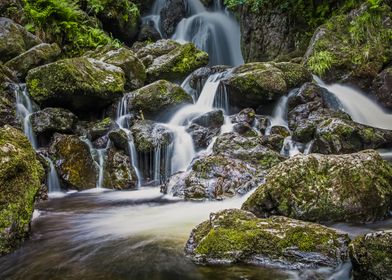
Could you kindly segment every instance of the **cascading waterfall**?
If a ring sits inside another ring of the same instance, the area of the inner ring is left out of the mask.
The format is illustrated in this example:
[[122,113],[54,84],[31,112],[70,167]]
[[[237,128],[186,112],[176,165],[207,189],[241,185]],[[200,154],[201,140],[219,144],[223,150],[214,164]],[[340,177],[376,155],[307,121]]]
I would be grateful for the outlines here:
[[49,193],[56,193],[61,192],[60,183],[58,175],[55,167],[53,162],[49,157],[45,157],[45,158],[49,163],[50,170],[47,176],[47,181]]
[[164,7],[166,3],[166,0],[156,0],[153,5],[150,15],[143,17],[142,22],[145,24],[152,24],[154,27],[159,33],[162,37],[162,34],[160,26],[160,12]]

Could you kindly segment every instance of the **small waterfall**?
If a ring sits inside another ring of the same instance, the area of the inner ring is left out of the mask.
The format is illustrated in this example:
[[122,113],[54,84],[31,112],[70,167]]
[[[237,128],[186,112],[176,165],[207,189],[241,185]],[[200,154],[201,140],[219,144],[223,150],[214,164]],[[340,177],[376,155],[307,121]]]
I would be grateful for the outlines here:
[[161,10],[165,7],[166,1],[167,0],[156,0],[154,3],[150,13],[151,14],[142,18],[142,22],[145,24],[152,23],[154,27],[159,33],[161,36],[162,38],[162,34],[160,26],[160,14]]
[[378,104],[370,98],[364,93],[358,90],[346,85],[336,84],[327,85],[319,78],[314,76],[314,78],[318,84],[320,86],[326,89],[336,97],[340,102],[342,106],[344,111],[350,115],[354,121],[367,125],[380,128],[387,129],[392,129],[392,114],[388,113]]
[[35,107],[29,95],[28,94],[27,89],[25,85],[21,85],[16,88],[15,92],[16,100],[16,110],[18,118],[22,121],[23,126],[23,130],[25,134],[29,140],[34,149],[38,148],[37,140],[32,128],[30,120],[30,116],[35,112]]
[[172,38],[181,42],[192,42],[199,48],[205,51],[209,54],[211,65],[215,65],[222,64],[234,66],[239,65],[244,63],[241,51],[240,40],[240,27],[233,17],[226,14],[222,9],[212,12],[206,11],[204,7],[199,0],[188,1],[191,12],[189,17],[182,20],[178,25],[175,33]]
[[289,136],[284,139],[284,143],[281,151],[281,155],[288,157],[292,157],[296,155],[301,153],[297,144],[297,143],[292,140],[291,136]]
[[49,163],[50,167],[50,171],[48,174],[47,180],[48,184],[49,193],[52,193],[61,192],[61,190],[59,178],[55,167],[53,162],[50,158],[46,158],[46,159]]

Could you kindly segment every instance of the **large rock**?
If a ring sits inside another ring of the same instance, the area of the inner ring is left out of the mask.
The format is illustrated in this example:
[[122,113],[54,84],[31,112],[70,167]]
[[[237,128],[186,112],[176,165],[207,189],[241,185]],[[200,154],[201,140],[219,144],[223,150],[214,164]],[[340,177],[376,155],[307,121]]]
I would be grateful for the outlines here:
[[192,103],[192,99],[190,95],[185,92],[181,87],[176,84],[163,80],[159,80],[142,88],[135,91],[131,93],[132,98],[129,98],[129,107],[134,109],[136,111],[142,111],[146,118],[150,118],[155,119],[160,115],[181,105],[188,103]]
[[56,168],[61,179],[66,187],[78,190],[82,190],[96,187],[97,173],[95,164],[90,152],[89,146],[78,137],[73,135],[67,135],[55,134],[51,143],[49,151],[51,156],[55,161]]
[[304,60],[305,65],[314,73],[320,76],[328,82],[336,81],[345,82],[350,82],[356,84],[364,89],[368,88],[370,84],[376,76],[382,69],[384,65],[392,60],[392,46],[390,36],[390,30],[392,27],[392,17],[391,8],[387,5],[383,3],[375,5],[365,1],[360,7],[351,11],[347,14],[334,17],[328,20],[326,24],[318,28],[314,34],[307,51]]
[[380,73],[377,76],[373,82],[372,87],[372,93],[382,105],[387,108],[392,110],[392,67],[389,67],[384,70]]
[[392,231],[384,231],[380,232],[370,233],[363,236],[360,236],[350,243],[349,249],[351,262],[352,262],[355,279],[366,280],[390,280],[392,276]]
[[252,212],[261,217],[272,215],[279,215],[314,222],[344,221],[351,222],[368,222],[382,219],[391,211],[392,199],[392,167],[380,157],[376,151],[369,150],[358,153],[335,156],[329,156],[314,154],[306,156],[298,155],[272,168],[266,178],[266,183],[260,186],[252,196],[243,204],[242,208]]
[[220,132],[220,127],[216,128],[210,128],[206,127],[196,124],[192,123],[194,124],[189,125],[186,130],[191,136],[193,140],[196,150],[205,149],[209,146],[215,136],[218,136]]
[[198,263],[210,264],[225,263],[249,263],[296,270],[309,268],[330,267],[335,268],[347,260],[347,248],[349,241],[348,236],[323,226],[283,217],[272,217],[268,219],[260,219],[251,213],[235,209],[230,209],[210,214],[210,219],[200,224],[192,231],[185,248],[185,253]]
[[104,47],[100,49],[98,48],[96,51],[87,53],[86,55],[93,58],[100,60],[104,62],[121,68],[124,72],[126,80],[125,88],[128,90],[133,90],[139,88],[143,86],[146,79],[146,70],[142,62],[136,57],[135,53],[128,48],[124,47],[117,49],[106,49],[109,47]]
[[31,115],[30,120],[32,126],[33,132],[37,135],[44,135],[51,136],[54,132],[65,133],[71,133],[73,130],[77,120],[77,117],[70,111],[66,109],[58,108],[46,108],[42,110],[37,112],[36,112]]
[[137,55],[144,63],[147,69],[147,81],[152,82],[161,79],[165,79],[175,81],[180,81],[193,71],[200,67],[205,66],[208,62],[208,54],[196,48],[193,43],[180,44],[172,40],[160,40],[155,43],[150,44],[138,50]]
[[192,122],[198,125],[208,128],[220,128],[224,123],[224,118],[223,111],[218,109],[219,110],[214,110],[210,112],[208,112],[200,116],[193,119]]
[[168,0],[170,1],[166,1],[166,3],[160,13],[160,26],[164,37],[167,38],[171,37],[174,33],[178,24],[182,19],[186,17],[187,10],[185,1],[183,0]]
[[253,63],[242,65],[233,69],[233,70],[229,76],[221,81],[227,90],[231,104],[238,104],[242,108],[251,107],[256,109],[261,105],[277,100],[282,95],[288,93],[289,89],[297,87],[308,81],[313,80],[309,72],[299,64],[291,63]]
[[137,151],[144,153],[150,152],[157,148],[168,146],[173,140],[172,133],[165,127],[159,124],[156,124],[150,121],[137,121],[132,127],[131,129]]
[[108,105],[117,98],[122,96],[125,82],[124,73],[121,68],[97,60],[82,57],[62,60],[30,70],[26,79],[29,92],[32,99],[42,106],[59,106],[78,111],[81,110],[97,110]]
[[125,152],[117,150],[114,148],[110,148],[107,154],[104,169],[104,178],[102,187],[106,188],[110,188],[119,190],[130,189],[137,187],[137,177],[134,169],[132,165],[129,156]]
[[0,129],[0,255],[10,253],[13,249],[17,248],[26,237],[30,227],[29,225],[31,220],[34,207],[35,198],[41,186],[44,176],[44,170],[28,140],[21,131],[9,126],[5,126]]
[[24,80],[29,70],[37,67],[42,65],[50,63],[56,60],[59,56],[61,52],[60,47],[56,44],[50,44],[42,43],[30,49],[5,63],[5,66],[16,72],[17,76],[20,80]]
[[5,62],[21,54],[31,48],[41,43],[41,40],[36,37],[32,34],[26,31],[26,29],[20,25],[15,23],[11,19],[0,17],[0,61]]
[[88,123],[86,128],[87,130],[87,134],[92,141],[94,141],[97,139],[106,135],[113,129],[117,127],[115,123],[112,119],[108,117],[101,120],[89,123]]
[[16,115],[16,109],[15,102],[16,104],[15,94],[15,90],[19,90],[12,84],[18,82],[11,70],[6,67],[0,62],[0,127],[4,125],[8,124],[15,127],[19,126],[19,122]]

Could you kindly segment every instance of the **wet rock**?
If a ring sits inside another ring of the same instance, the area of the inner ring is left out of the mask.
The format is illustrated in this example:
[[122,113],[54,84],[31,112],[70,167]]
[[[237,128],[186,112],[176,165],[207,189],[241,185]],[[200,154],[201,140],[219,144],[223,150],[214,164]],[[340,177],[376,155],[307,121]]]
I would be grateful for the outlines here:
[[19,127],[19,122],[16,116],[15,103],[16,103],[15,94],[15,90],[17,90],[16,85],[12,84],[17,82],[17,79],[11,71],[0,62],[0,127],[7,124],[15,127]]
[[132,127],[131,129],[134,140],[135,145],[138,152],[144,152],[146,153],[152,151],[156,148],[166,146],[170,144],[173,140],[172,133],[165,127],[159,124],[156,124],[151,121],[137,121]]
[[33,132],[37,135],[46,135],[50,137],[53,133],[57,132],[62,133],[71,133],[76,125],[77,118],[72,112],[66,109],[58,108],[46,108],[31,115],[30,120],[32,126]]
[[249,123],[245,122],[238,122],[240,123],[235,123],[233,126],[233,131],[241,135],[247,136],[248,137],[257,136],[257,132],[253,130],[253,128]]
[[146,79],[146,70],[142,62],[136,57],[135,53],[128,48],[124,47],[117,49],[107,49],[107,46],[102,49],[98,49],[95,51],[87,54],[87,56],[101,61],[118,67],[122,69],[125,75],[126,82],[125,85],[125,90],[132,90],[140,88],[143,86]]
[[126,132],[124,130],[120,129],[118,129],[111,131],[109,134],[109,138],[113,143],[116,148],[124,151],[129,152],[128,141],[128,136]]
[[265,134],[266,131],[269,126],[270,128],[271,124],[270,117],[268,116],[256,115],[256,119],[255,117],[256,122],[255,127],[261,134]]
[[150,22],[141,25],[140,31],[138,35],[138,41],[142,42],[146,41],[151,42],[155,42],[161,39],[161,36],[154,26],[152,22]]
[[28,32],[25,28],[8,18],[0,17],[0,61],[4,63],[13,58],[21,54],[31,48],[41,43],[41,40],[36,37],[32,34]]
[[152,82],[161,79],[165,79],[173,81],[182,80],[193,71],[198,68],[204,66],[208,63],[208,54],[196,48],[193,43],[180,44],[172,40],[161,40],[137,50],[137,55],[144,63],[147,69],[147,81]]
[[270,149],[280,153],[281,152],[284,145],[284,142],[285,138],[283,135],[279,134],[269,134],[271,135],[266,135],[261,138],[261,141],[262,145]]
[[380,73],[377,76],[373,82],[372,87],[372,93],[383,106],[389,109],[392,109],[392,67],[389,67],[384,70]]
[[174,33],[178,24],[182,19],[186,17],[186,11],[187,13],[186,4],[183,0],[168,0],[170,1],[166,1],[166,3],[160,13],[160,26],[164,37],[168,38],[172,36]]
[[205,149],[209,146],[215,136],[219,135],[220,131],[220,128],[209,128],[195,124],[191,124],[187,129],[187,131],[191,136],[194,142],[194,143],[196,150]]
[[34,207],[35,198],[40,189],[45,174],[44,170],[28,140],[21,131],[6,125],[0,128],[0,225],[0,255],[6,254],[17,248],[26,237],[30,229],[30,223]]
[[260,217],[264,217],[272,215],[279,215],[314,222],[336,222],[340,221],[353,222],[369,222],[382,219],[390,212],[392,193],[391,185],[392,179],[392,167],[382,159],[376,151],[369,150],[358,153],[337,156],[313,154],[307,156],[298,155],[272,168],[266,178],[266,183],[258,188],[254,194],[243,204],[242,209],[253,212]]
[[164,80],[159,80],[142,88],[135,91],[130,94],[134,98],[129,98],[129,107],[135,109],[133,110],[137,112],[142,111],[142,112],[146,118],[153,119],[157,118],[160,114],[164,114],[165,112],[173,109],[180,105],[188,103],[192,103],[192,98],[181,87],[177,85]]
[[281,126],[274,126],[270,128],[270,134],[273,135],[279,135],[285,138],[289,136],[290,136],[290,132],[287,127]]
[[245,108],[247,109],[244,109],[237,114],[232,117],[232,122],[235,123],[239,123],[244,122],[250,124],[248,125],[252,125],[253,124],[256,117],[256,113],[255,113],[254,109],[250,108]]
[[56,168],[60,178],[64,184],[64,186],[71,189],[82,190],[88,189],[96,187],[97,172],[95,164],[90,152],[89,146],[78,137],[73,135],[67,135],[55,134],[49,148],[49,152],[52,158],[54,159]]
[[208,128],[219,128],[224,124],[224,120],[223,111],[221,110],[215,110],[210,112],[209,112],[202,115],[193,119],[192,123]]
[[382,231],[380,232],[369,233],[363,236],[360,236],[350,243],[349,249],[351,262],[352,262],[355,279],[372,280],[387,280],[391,279],[392,267],[392,231]]
[[266,219],[261,219],[248,212],[236,209],[229,209],[215,213],[211,213],[209,219],[194,228],[186,245],[185,252],[196,263],[212,264],[225,263],[248,263],[296,270],[309,268],[330,267],[336,267],[343,263],[347,260],[347,247],[350,240],[346,234],[339,233],[332,229],[316,224],[291,219],[283,217],[273,217]]
[[261,105],[277,100],[280,96],[287,93],[289,89],[299,86],[306,82],[311,80],[312,78],[309,72],[299,64],[291,63],[252,63],[239,66],[235,68],[228,77],[222,80],[222,84],[225,86],[229,96],[230,101],[234,104],[240,104],[241,107],[250,107],[256,109]]
[[134,169],[132,165],[129,157],[124,151],[120,151],[114,148],[110,148],[107,154],[104,170],[104,174],[103,187],[106,188],[116,189],[119,190],[132,189],[137,187],[137,177]]
[[50,63],[56,60],[60,55],[61,51],[58,45],[54,43],[55,44],[50,44],[42,43],[30,49],[5,63],[5,66],[16,72],[17,77],[21,80],[25,79],[29,70],[45,64]]
[[217,73],[222,73],[228,70],[230,66],[218,65],[216,66],[210,66],[202,67],[194,71],[191,75],[189,82],[190,87],[196,90],[197,90],[201,91],[204,86],[205,83],[210,76]]
[[108,105],[117,98],[122,96],[125,82],[124,73],[121,68],[96,60],[89,58],[72,58],[59,61],[30,70],[26,79],[29,93],[33,100],[43,106],[59,106],[73,110],[79,111],[98,110]]
[[[388,38],[389,31],[392,26],[392,17],[391,8],[385,4],[381,3],[377,8],[372,8],[371,4],[366,2],[359,7],[344,15],[333,17],[324,24],[318,28],[314,34],[304,58],[305,65],[314,73],[320,76],[328,82],[350,82],[359,86],[364,89],[367,89],[375,77],[382,69],[385,62],[392,60],[391,51],[391,45]],[[359,28],[364,24],[372,27],[366,34],[362,33],[356,33],[355,28]],[[375,21],[363,23],[364,18],[371,18]]]
[[89,138],[93,141],[99,138],[108,134],[110,130],[111,130],[117,126],[114,121],[109,118],[105,118],[105,119],[87,124],[87,129]]

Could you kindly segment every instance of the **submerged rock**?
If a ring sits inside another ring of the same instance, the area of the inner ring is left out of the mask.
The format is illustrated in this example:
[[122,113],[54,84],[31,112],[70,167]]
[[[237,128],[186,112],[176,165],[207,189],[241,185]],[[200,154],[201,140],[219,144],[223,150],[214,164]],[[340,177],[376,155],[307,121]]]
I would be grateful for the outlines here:
[[30,223],[33,213],[35,197],[39,191],[44,178],[45,172],[34,151],[28,140],[21,131],[9,126],[0,127],[0,256],[8,253],[17,248],[26,237],[30,229]]
[[29,70],[45,64],[50,63],[56,60],[60,55],[61,51],[58,45],[54,43],[55,44],[50,44],[42,43],[30,49],[16,57],[8,61],[5,65],[11,69],[16,72],[17,77],[21,80],[25,79]]
[[173,141],[172,133],[165,127],[159,124],[156,124],[151,121],[138,121],[132,126],[131,130],[136,148],[137,152],[144,152],[146,153],[152,151],[157,148],[167,146]]
[[21,54],[31,48],[43,42],[35,36],[27,31],[24,27],[7,18],[0,17],[0,61],[4,63],[13,58]]
[[104,178],[102,187],[120,190],[131,189],[137,187],[137,177],[134,169],[132,165],[129,157],[124,151],[120,151],[114,148],[110,148],[107,153],[107,157],[105,162],[104,171]]
[[155,43],[150,44],[138,50],[137,55],[144,63],[147,69],[147,81],[152,82],[161,79],[165,79],[173,81],[181,80],[197,68],[204,66],[208,63],[208,55],[207,53],[196,48],[196,46],[192,43],[181,44],[171,40],[160,40]]
[[81,57],[62,60],[30,70],[26,79],[29,93],[33,100],[43,106],[59,106],[78,111],[81,110],[98,110],[108,105],[123,94],[125,81],[124,74],[121,68],[93,59]]
[[58,172],[59,176],[66,187],[71,189],[82,190],[96,187],[97,172],[95,164],[90,152],[89,146],[78,137],[73,135],[67,135],[55,134],[49,148],[49,152],[51,156],[55,161],[55,165]]
[[339,156],[312,154],[307,156],[298,155],[272,168],[266,178],[266,183],[260,186],[244,204],[241,208],[252,212],[261,217],[273,215],[281,215],[297,219],[315,222],[336,222],[340,221],[353,222],[369,222],[384,219],[391,209],[392,203],[392,167],[375,151],[369,150],[353,154],[339,155]]
[[153,119],[157,118],[160,114],[164,114],[166,112],[186,103],[192,103],[192,99],[190,95],[185,92],[181,87],[176,84],[163,80],[159,80],[142,88],[135,91],[130,94],[129,103],[129,108],[131,108],[137,112],[141,111],[146,118]]
[[223,263],[242,263],[257,264],[266,266],[290,269],[300,269],[326,267],[336,267],[347,260],[347,248],[349,241],[348,236],[323,226],[283,217],[273,217],[266,219],[261,219],[249,212],[235,209],[230,209],[210,214],[210,219],[200,224],[192,231],[185,248],[186,254],[192,258],[195,262],[212,264]]
[[349,249],[351,262],[352,262],[355,279],[366,280],[390,280],[392,273],[392,231],[383,231],[379,232],[371,233],[358,237],[350,243]]

